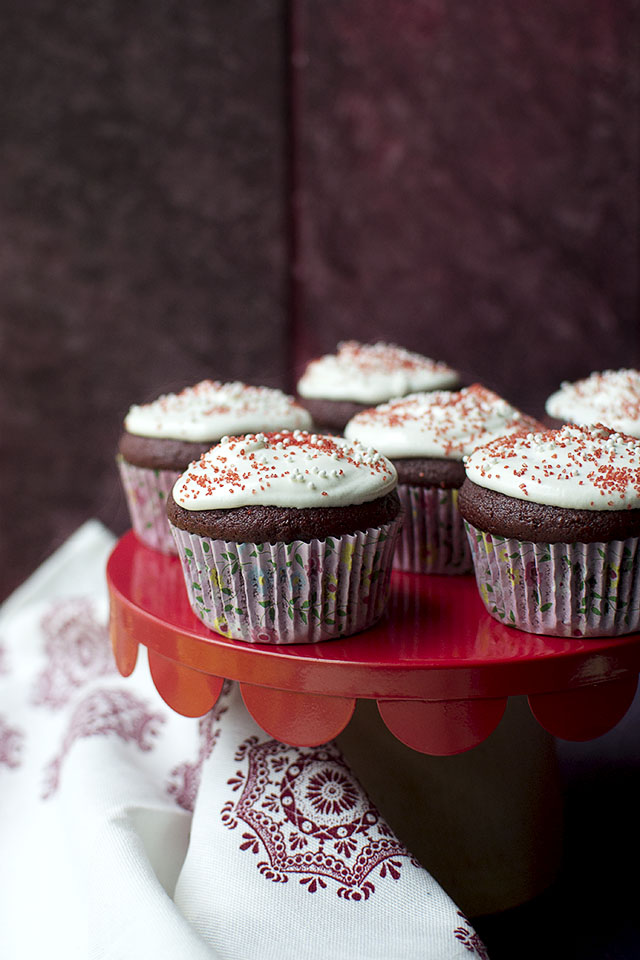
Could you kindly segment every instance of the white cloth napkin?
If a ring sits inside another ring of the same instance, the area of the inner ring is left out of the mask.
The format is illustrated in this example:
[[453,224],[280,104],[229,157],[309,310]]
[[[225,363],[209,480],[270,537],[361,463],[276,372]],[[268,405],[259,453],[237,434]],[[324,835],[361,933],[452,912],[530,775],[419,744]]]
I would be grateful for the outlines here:
[[131,678],[121,678],[114,667],[106,627],[108,607],[104,570],[114,537],[93,520],[79,529],[0,609],[0,956],[9,960],[41,958],[72,960],[175,960],[284,960],[288,958],[364,960],[444,960],[488,956],[470,925],[432,877],[404,849],[375,810],[333,743],[312,749],[290,747],[273,740],[256,725],[244,707],[238,688],[229,683],[213,710],[201,720],[179,717],[164,704],[153,686],[143,654]]

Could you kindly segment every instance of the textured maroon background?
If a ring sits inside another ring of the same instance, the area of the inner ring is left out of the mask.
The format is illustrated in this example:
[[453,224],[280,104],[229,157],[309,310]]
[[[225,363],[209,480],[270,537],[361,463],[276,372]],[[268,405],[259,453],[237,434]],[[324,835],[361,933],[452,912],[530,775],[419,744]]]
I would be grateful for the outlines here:
[[320,4],[310,0],[296,5],[296,99],[299,319],[298,362],[333,348],[336,340],[354,331],[369,338],[386,337],[448,361],[536,414],[561,380],[638,362],[638,3],[600,0],[456,0],[329,0]]
[[[291,387],[303,362],[347,337],[390,339],[455,364],[535,413],[558,381],[608,367],[638,364],[638,58],[638,4],[632,0],[538,0],[456,0],[280,0],[108,3],[34,1],[4,14],[0,48],[4,156],[0,171],[0,426],[4,515],[0,548],[0,595],[5,595],[84,519],[96,515],[119,533],[128,522],[112,458],[123,414],[130,404],[209,376]],[[294,298],[289,300],[290,251],[295,254]]]
[[3,97],[3,162],[0,168],[0,295],[2,382],[0,387],[1,499],[4,506],[0,561],[2,595],[7,593],[82,521],[94,515],[120,533],[128,523],[113,459],[123,416],[130,404],[211,376],[280,385],[288,371],[285,170],[283,96],[286,59],[281,3],[270,0],[250,0],[239,15],[237,0],[135,3],[33,0],[9,18],[4,10],[0,57]]

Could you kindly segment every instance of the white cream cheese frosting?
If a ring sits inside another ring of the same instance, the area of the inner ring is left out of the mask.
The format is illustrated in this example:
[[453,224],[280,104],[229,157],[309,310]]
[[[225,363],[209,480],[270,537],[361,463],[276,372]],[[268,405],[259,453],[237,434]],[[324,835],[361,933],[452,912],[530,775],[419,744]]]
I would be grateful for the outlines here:
[[384,457],[371,448],[337,437],[318,435],[296,430],[225,438],[186,469],[173,488],[173,495],[177,504],[188,510],[227,509],[255,504],[297,508],[346,506],[364,503],[381,497],[392,491],[398,483],[395,467]]
[[362,344],[355,341],[346,341],[339,344],[337,352],[316,359],[310,362],[297,385],[298,395],[308,398],[321,398],[372,404],[417,391],[437,389],[455,386],[459,381],[459,374],[447,365],[408,351],[396,345],[384,343]]
[[475,484],[515,498],[552,506],[592,510],[640,509],[640,440],[617,433],[601,424],[590,426],[568,425],[559,430],[499,438],[475,450],[465,461],[466,476]]
[[213,442],[225,435],[246,433],[258,430],[305,429],[311,426],[311,418],[307,411],[280,390],[263,387],[249,386],[239,382],[222,383],[218,381],[205,380],[178,393],[164,394],[151,403],[131,406],[123,424],[127,432],[138,436],[198,442]]
[[640,372],[632,369],[622,369],[615,371],[594,372],[584,379],[572,383],[563,381],[559,390],[553,393],[547,400],[545,406],[546,412],[552,417],[581,425],[599,422],[623,433],[640,438]]
[[345,426],[344,435],[349,439],[373,446],[386,456],[397,459],[412,457],[443,458],[460,460],[478,446],[497,436],[517,431],[530,431],[540,426],[536,421],[517,410],[493,392],[477,383],[458,392],[437,391],[413,394],[359,413]]

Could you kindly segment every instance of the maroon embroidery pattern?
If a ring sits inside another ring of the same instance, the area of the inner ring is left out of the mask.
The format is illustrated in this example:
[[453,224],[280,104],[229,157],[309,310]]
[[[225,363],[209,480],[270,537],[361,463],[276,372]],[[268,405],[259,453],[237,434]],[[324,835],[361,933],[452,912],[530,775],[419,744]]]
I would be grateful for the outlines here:
[[151,750],[153,746],[153,738],[159,733],[159,725],[165,722],[162,714],[150,712],[145,703],[127,691],[116,689],[98,689],[93,691],[80,702],[73,712],[60,752],[48,765],[45,772],[45,782],[42,798],[47,799],[58,789],[62,765],[75,741],[88,737],[115,735],[125,742],[135,743],[141,751]]
[[93,679],[116,672],[106,627],[97,621],[91,600],[85,597],[61,599],[53,605],[41,621],[41,627],[44,637],[44,652],[49,663],[36,681],[32,702],[36,705],[45,705],[54,710],[64,706],[71,698],[77,689]]
[[236,756],[237,762],[248,761],[227,782],[234,792],[240,792],[238,799],[225,802],[221,812],[222,822],[234,830],[242,821],[240,850],[267,856],[256,864],[261,874],[274,882],[285,883],[295,875],[310,894],[326,889],[328,879],[338,883],[337,896],[350,901],[366,901],[375,891],[374,878],[398,881],[404,860],[418,863],[399,842],[354,779],[337,749],[330,745],[312,749],[295,748],[272,740],[262,743],[252,736],[241,745]]
[[[454,930],[454,937],[461,942],[468,951],[483,960],[490,960],[487,950],[477,933],[474,932],[465,925],[461,925]],[[468,923],[467,919],[461,911],[457,911],[459,917],[461,917],[465,924]]]
[[198,728],[199,732],[199,749],[198,756],[195,762],[184,762],[173,769],[170,774],[170,781],[166,791],[174,797],[178,805],[189,812],[193,812],[196,798],[200,783],[203,764],[211,754],[220,734],[220,720],[229,707],[223,703],[231,688],[231,683],[225,680],[219,700],[208,714],[200,719]]
[[19,755],[23,741],[23,733],[17,729],[11,727],[5,722],[4,718],[0,717],[0,764],[12,768],[20,767],[21,761]]

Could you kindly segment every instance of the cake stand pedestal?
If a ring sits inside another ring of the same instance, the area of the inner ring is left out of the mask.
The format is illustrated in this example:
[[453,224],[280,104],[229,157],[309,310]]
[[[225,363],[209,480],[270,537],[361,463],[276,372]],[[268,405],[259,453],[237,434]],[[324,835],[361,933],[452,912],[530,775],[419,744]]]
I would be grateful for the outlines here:
[[422,753],[441,756],[460,753],[481,743],[499,724],[510,696],[525,695],[537,721],[553,735],[571,740],[589,740],[606,732],[624,716],[634,697],[640,666],[640,633],[612,639],[555,638],[525,633],[499,623],[485,612],[472,577],[448,577],[393,573],[387,613],[377,625],[356,636],[314,644],[260,645],[230,640],[206,628],[190,610],[179,560],[144,547],[130,531],[117,544],[108,562],[107,577],[110,594],[110,630],[116,662],[123,677],[133,672],[140,643],[147,648],[151,673],[161,697],[178,713],[195,717],[205,714],[216,702],[225,677],[239,682],[247,708],[261,727],[279,741],[302,746],[318,745],[338,735],[347,725],[358,699],[376,700],[384,724],[401,742]]
[[146,647],[153,682],[166,703],[183,716],[201,717],[215,704],[226,678],[239,682],[245,704],[257,723],[276,740],[300,746],[313,746],[337,737],[356,773],[394,829],[469,915],[494,912],[528,900],[550,883],[560,859],[561,797],[554,765],[553,737],[586,741],[607,732],[625,715],[635,695],[640,667],[640,633],[612,639],[557,638],[532,635],[501,624],[486,613],[472,577],[438,577],[393,572],[387,613],[376,626],[354,637],[304,645],[257,645],[230,640],[207,629],[190,610],[179,559],[149,550],[130,532],[117,543],[108,564],[111,639],[118,668],[123,677],[133,672],[140,644]]

